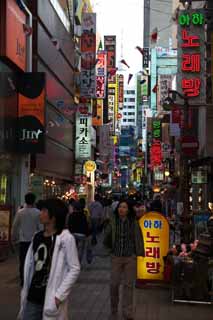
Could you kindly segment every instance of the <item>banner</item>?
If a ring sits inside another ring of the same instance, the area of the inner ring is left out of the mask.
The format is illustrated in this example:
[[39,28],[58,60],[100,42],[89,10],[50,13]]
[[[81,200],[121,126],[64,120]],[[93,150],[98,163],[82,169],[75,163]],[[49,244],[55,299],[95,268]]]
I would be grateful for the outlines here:
[[83,13],[82,20],[82,25],[81,48],[81,82],[80,93],[82,97],[95,98],[96,96],[96,13]]
[[155,212],[148,212],[139,220],[139,224],[143,234],[144,239],[145,253],[145,258],[138,257],[137,262],[137,278],[144,280],[163,280],[164,278],[163,271],[164,273],[164,262],[163,258],[167,255],[169,247],[169,224],[166,218],[162,214]]
[[107,74],[107,55],[106,51],[98,51],[97,56],[96,75],[96,97],[102,99],[104,99],[106,95]]
[[45,73],[40,73],[36,72],[34,73],[19,73],[17,76],[18,105],[18,151],[22,153],[30,153],[34,154],[39,153],[44,153],[45,151],[46,130],[45,127]]

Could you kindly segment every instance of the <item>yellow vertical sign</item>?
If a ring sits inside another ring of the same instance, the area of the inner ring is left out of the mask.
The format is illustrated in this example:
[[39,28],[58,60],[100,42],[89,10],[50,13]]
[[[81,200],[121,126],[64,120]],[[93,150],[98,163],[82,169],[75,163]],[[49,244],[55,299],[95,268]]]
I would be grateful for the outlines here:
[[144,280],[163,280],[164,276],[163,277],[164,265],[163,257],[167,255],[169,248],[169,224],[166,218],[161,214],[157,212],[149,212],[142,217],[139,221],[140,227],[143,233],[145,249],[145,258],[138,257],[137,264],[137,278]]

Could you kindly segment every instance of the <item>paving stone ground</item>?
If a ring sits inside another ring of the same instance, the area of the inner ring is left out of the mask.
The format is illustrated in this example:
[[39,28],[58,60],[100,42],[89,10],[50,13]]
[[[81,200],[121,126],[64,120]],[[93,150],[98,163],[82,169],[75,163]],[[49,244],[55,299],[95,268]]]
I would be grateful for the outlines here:
[[[92,264],[84,266],[78,281],[73,288],[70,298],[70,320],[108,320],[110,311],[109,296],[110,262],[110,259],[103,250],[102,246],[98,245],[94,250],[94,258]],[[209,320],[213,320],[213,306],[188,305],[182,304],[173,304],[171,301],[171,294],[168,289],[154,288],[146,289],[135,289],[135,320]],[[16,255],[12,255],[8,260],[0,263],[0,320],[15,320],[19,306],[18,264],[18,260]]]

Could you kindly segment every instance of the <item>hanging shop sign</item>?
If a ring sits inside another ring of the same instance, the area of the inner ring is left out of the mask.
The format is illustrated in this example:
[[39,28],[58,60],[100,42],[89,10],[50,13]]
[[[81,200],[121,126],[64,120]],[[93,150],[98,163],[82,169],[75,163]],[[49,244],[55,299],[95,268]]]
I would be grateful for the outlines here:
[[143,234],[144,239],[145,253],[145,258],[138,257],[137,262],[137,278],[143,280],[164,280],[164,262],[163,258],[167,255],[169,247],[169,225],[167,220],[162,214],[155,212],[149,212],[142,217],[139,221],[139,224]]
[[115,83],[116,79],[116,72],[112,72],[116,69],[116,36],[112,35],[114,36],[104,36],[104,46],[105,50],[107,53],[107,73],[109,74],[108,79],[108,83]]
[[107,52],[105,51],[98,51],[97,56],[96,75],[96,97],[102,99],[104,99],[106,94],[107,74]]
[[[76,160],[86,160],[91,158],[91,134],[92,118],[90,114],[90,112],[89,113],[85,114],[78,111],[76,115]],[[89,104],[85,107],[87,107],[89,111],[91,110],[91,105]]]
[[1,22],[0,27],[0,31],[1,35],[0,40],[0,56],[5,58],[9,60],[21,69],[21,70],[26,71],[26,59],[27,55],[26,48],[26,35],[24,29],[25,24],[26,26],[26,14],[20,9],[15,0],[0,0],[0,18]]
[[18,151],[22,153],[30,153],[34,154],[39,153],[45,153],[45,139],[46,135],[45,128],[45,73],[34,72],[36,73],[18,73],[17,76],[18,105],[18,144]]
[[178,70],[177,79],[178,91],[181,92],[189,98],[189,103],[198,104],[205,103],[206,92],[205,75],[204,76],[205,70],[205,20],[204,11],[200,10],[191,10],[185,11],[180,11],[178,23]]
[[94,161],[90,160],[89,160],[85,162],[84,167],[85,171],[88,172],[94,172],[96,169],[96,163]]
[[80,88],[82,97],[86,97],[91,98],[96,97],[96,13],[83,13],[82,20],[82,25],[81,48],[81,84]]

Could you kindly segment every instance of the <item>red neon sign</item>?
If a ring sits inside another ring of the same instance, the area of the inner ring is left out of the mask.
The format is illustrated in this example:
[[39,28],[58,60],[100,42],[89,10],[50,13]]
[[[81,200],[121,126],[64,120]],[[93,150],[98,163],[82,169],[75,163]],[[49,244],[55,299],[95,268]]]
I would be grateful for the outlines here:
[[201,55],[199,54],[183,54],[182,57],[183,61],[182,62],[182,71],[189,72],[200,72],[201,70]]
[[186,96],[191,97],[196,97],[200,95],[201,82],[200,78],[187,79],[183,78],[182,81],[182,86],[183,92]]

